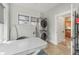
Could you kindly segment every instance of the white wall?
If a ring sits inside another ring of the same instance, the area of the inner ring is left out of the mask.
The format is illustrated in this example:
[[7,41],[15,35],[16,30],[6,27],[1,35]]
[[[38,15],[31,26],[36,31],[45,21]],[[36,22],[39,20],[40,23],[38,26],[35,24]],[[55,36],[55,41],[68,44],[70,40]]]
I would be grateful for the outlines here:
[[[13,25],[18,24],[18,14],[20,14],[28,16],[40,17],[40,12],[32,10],[28,8],[20,6],[16,4],[10,4],[10,27],[15,26]],[[12,34],[11,32],[10,35]],[[11,39],[13,40],[12,37]],[[10,30],[11,30],[11,29],[10,28]]]
[[71,10],[71,8],[70,4],[61,4],[59,5],[58,5],[53,8],[47,12],[46,11],[45,15],[48,19],[48,28],[49,36],[49,40],[48,38],[49,42],[50,42],[54,44],[58,44],[57,43],[55,32],[56,29],[55,28],[56,24],[55,26],[55,15],[60,14],[58,13],[62,13],[66,11]]
[[78,8],[79,10],[79,3],[73,3],[73,8],[76,9]]
[[23,14],[24,15],[31,16],[40,17],[40,12],[37,12],[33,10],[27,9],[29,8],[19,6],[16,4],[10,4],[10,15],[11,19],[10,17],[11,22],[11,26],[13,24],[18,24],[18,14]]

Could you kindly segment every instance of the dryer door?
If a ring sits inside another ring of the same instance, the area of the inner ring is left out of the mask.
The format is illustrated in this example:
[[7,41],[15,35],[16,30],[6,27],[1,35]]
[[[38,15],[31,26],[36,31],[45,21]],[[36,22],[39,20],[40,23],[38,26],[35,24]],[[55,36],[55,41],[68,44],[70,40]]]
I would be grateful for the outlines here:
[[41,39],[45,40],[46,42],[47,36],[47,32],[46,34],[45,32],[41,34]]
[[46,20],[42,20],[41,22],[41,26],[44,28],[48,27],[47,26],[47,21]]

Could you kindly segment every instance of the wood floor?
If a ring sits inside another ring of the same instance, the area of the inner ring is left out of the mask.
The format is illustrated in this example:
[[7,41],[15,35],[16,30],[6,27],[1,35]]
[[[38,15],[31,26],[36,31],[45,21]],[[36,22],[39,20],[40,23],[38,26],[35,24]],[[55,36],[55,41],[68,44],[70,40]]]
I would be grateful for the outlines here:
[[71,55],[71,41],[64,41],[66,42],[62,42],[57,45],[56,45],[49,43],[48,42],[48,47],[43,50],[49,55]]

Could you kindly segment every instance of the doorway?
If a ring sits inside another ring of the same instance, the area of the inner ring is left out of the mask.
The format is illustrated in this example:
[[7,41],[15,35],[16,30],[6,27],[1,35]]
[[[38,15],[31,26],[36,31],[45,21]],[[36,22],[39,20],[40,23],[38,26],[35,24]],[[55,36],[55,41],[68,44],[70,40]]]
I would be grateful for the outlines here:
[[71,13],[72,12],[68,11],[67,12],[56,15],[55,25],[56,23],[55,27],[55,31],[56,29],[55,33],[57,44],[61,44],[68,47],[69,48],[71,48]]
[[65,17],[65,21],[64,19],[65,25],[65,41],[70,41],[71,39],[71,16],[69,16]]

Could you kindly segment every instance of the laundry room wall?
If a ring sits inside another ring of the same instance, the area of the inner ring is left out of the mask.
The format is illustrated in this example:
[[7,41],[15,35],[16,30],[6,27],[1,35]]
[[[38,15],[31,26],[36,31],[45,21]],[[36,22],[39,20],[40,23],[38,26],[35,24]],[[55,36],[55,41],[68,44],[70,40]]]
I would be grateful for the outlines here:
[[74,9],[79,9],[79,3],[74,3],[72,4]]
[[[14,25],[18,24],[18,14],[26,15],[27,16],[40,17],[40,12],[38,11],[33,10],[28,8],[24,6],[25,7],[21,6],[20,7],[17,3],[14,3],[10,4],[10,33],[11,31],[11,30]],[[14,39],[12,38],[11,38],[12,40]],[[9,34],[11,35],[12,33]]]
[[71,4],[67,4],[69,3],[65,4],[67,3],[62,3],[58,5],[48,11],[44,13],[44,16],[48,18],[48,34],[49,38],[48,41],[54,44],[58,44],[57,43],[55,32],[56,29],[55,28],[56,24],[55,26],[55,15],[62,13],[66,11],[71,10]]

